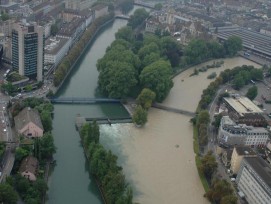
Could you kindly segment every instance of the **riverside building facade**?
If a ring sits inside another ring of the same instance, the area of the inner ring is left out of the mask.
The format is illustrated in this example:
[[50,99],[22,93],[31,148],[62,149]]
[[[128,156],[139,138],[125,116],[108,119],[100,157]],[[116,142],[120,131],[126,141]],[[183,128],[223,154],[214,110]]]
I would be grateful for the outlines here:
[[237,124],[232,120],[231,120],[229,116],[223,116],[221,120],[218,136],[218,141],[222,144],[231,146],[235,145],[242,146],[265,146],[267,142],[269,133],[266,129],[262,127],[258,127],[248,126],[244,124]]
[[258,157],[250,157],[248,158],[244,158],[242,161],[240,169],[237,176],[236,181],[239,191],[240,191],[244,194],[246,201],[247,199],[248,204],[267,204],[271,203],[271,168],[269,164],[265,162],[262,158]]
[[43,27],[39,26],[35,22],[27,23],[26,21],[14,24],[12,31],[12,64],[13,70],[17,70],[20,75],[29,77],[38,81],[42,81],[43,77],[44,53],[44,42]]

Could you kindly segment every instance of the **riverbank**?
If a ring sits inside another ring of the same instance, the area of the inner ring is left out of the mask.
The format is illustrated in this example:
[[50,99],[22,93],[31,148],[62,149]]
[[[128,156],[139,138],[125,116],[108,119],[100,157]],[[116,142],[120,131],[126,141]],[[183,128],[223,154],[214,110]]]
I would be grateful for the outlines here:
[[[190,117],[150,108],[148,122],[145,127],[138,129],[131,124],[108,126],[102,126],[101,131],[101,143],[118,155],[128,181],[133,185],[135,198],[135,202],[152,204],[153,203],[209,203],[203,196],[204,190],[199,177],[195,162],[195,156],[193,148],[193,126],[189,121]],[[214,60],[192,67],[174,78],[174,86],[163,104],[170,107],[182,109],[190,111],[195,111],[201,96],[202,92],[209,84],[212,80],[207,79],[208,75],[213,72],[219,73],[227,68],[231,68],[245,64],[257,67],[260,66],[243,58],[237,57],[238,58],[224,59],[224,65],[219,68],[209,69],[207,72],[199,73],[199,75],[190,77],[195,68],[199,68],[208,64],[212,64]]]

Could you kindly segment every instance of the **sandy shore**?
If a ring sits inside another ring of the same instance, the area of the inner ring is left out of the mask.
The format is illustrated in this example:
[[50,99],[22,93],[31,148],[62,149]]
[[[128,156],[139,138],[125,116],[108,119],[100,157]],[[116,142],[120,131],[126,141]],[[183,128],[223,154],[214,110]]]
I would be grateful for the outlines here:
[[[101,142],[119,156],[120,165],[124,167],[124,172],[129,183],[133,186],[134,192],[134,201],[143,204],[204,204],[209,202],[203,197],[204,191],[198,175],[195,163],[195,157],[193,149],[193,134],[191,122],[189,122],[190,118],[186,116],[154,109],[150,109],[148,117],[148,122],[144,128],[136,128],[131,124],[127,124],[108,126],[102,126],[101,131]],[[207,76],[214,71],[219,72],[227,68],[231,68],[235,66],[246,64],[257,66],[258,65],[242,58],[226,59],[224,66],[218,69],[212,69],[193,77],[188,76],[195,71],[193,67],[174,78],[174,86],[169,95],[163,104],[172,107],[179,108],[191,111],[195,111],[203,90],[208,86],[211,81],[207,79]],[[204,66],[199,64],[198,68]],[[211,62],[205,64],[211,64]]]

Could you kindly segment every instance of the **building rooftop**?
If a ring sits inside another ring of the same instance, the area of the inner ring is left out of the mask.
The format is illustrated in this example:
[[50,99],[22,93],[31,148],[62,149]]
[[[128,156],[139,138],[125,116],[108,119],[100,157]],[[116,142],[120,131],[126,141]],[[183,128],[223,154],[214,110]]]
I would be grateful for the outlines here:
[[54,38],[50,38],[46,40],[45,45],[45,54],[50,54],[54,55],[65,45],[68,40],[69,39],[57,37],[52,37]]
[[242,156],[251,155],[249,156],[253,155],[256,155],[255,151],[249,147],[244,147],[246,146],[242,147],[236,146],[235,149],[238,155]]
[[34,174],[36,174],[36,171],[38,167],[38,162],[37,158],[36,158],[32,156],[28,156],[22,161],[19,171],[21,173],[26,172],[30,172]]
[[42,129],[43,129],[43,124],[42,126],[41,120],[39,114],[37,110],[26,107],[14,118],[16,129],[19,130],[23,128],[24,126],[30,122],[34,123],[36,125]]
[[249,164],[262,180],[267,184],[270,189],[271,187],[271,166],[260,157],[246,157],[248,158],[244,158],[245,162]]
[[58,35],[68,36],[72,36],[75,32],[79,25],[80,26],[84,21],[84,19],[80,18],[75,18],[69,23],[67,23],[62,26],[64,27],[61,27],[59,33],[58,31]]
[[253,113],[263,113],[263,111],[258,107],[250,100],[246,97],[241,96],[239,97],[234,97],[236,98],[230,97],[225,97],[224,99],[234,110],[240,114]]

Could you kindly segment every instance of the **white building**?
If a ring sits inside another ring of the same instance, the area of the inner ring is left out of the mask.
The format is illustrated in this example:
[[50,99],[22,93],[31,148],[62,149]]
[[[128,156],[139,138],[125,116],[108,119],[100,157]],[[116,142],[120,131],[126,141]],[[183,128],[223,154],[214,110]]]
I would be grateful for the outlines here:
[[218,137],[219,142],[223,144],[230,145],[258,146],[262,146],[266,145],[268,138],[268,132],[265,128],[259,127],[248,126],[244,124],[237,124],[233,121],[231,120],[229,116],[223,116],[221,120]]
[[242,161],[240,169],[238,173],[237,178],[236,180],[239,191],[244,194],[246,200],[247,200],[248,204],[270,204],[271,202],[271,168],[269,164],[265,162],[262,158],[258,157],[250,157],[248,158],[244,158]]
[[53,37],[55,38],[48,38],[50,39],[46,40],[45,53],[44,58],[45,64],[53,64],[58,65],[60,62],[64,57],[69,50],[71,43],[71,41],[67,38]]

